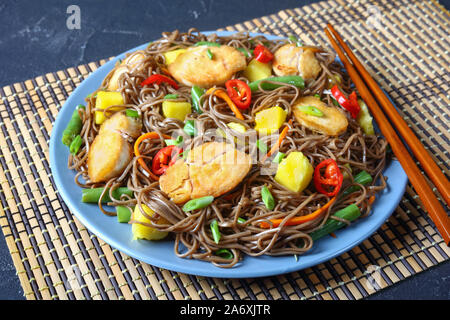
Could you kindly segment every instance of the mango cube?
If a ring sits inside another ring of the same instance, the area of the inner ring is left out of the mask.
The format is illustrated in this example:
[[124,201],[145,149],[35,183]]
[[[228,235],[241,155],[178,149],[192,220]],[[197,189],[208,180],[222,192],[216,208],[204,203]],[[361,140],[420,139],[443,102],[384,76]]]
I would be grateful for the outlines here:
[[162,106],[163,113],[166,118],[174,118],[184,122],[186,116],[192,112],[191,104],[187,102],[169,101],[163,101]]
[[178,56],[186,51],[186,49],[178,49],[170,51],[169,51],[165,53],[164,54],[166,65],[168,65],[174,62]]
[[271,134],[275,132],[282,126],[286,119],[287,114],[285,110],[278,106],[276,106],[261,111],[255,114],[255,120],[256,124],[255,128],[259,133],[264,135]]
[[243,73],[244,76],[251,82],[267,78],[271,76],[272,74],[272,64],[270,63],[263,63],[254,59],[249,62],[249,63]]
[[[117,105],[123,105],[124,103],[121,93],[120,92],[99,91],[97,94],[95,108],[98,109],[105,109],[110,106]],[[97,125],[103,123],[106,118],[102,111],[95,111],[95,121]],[[123,109],[121,106],[117,108],[112,108],[108,110],[117,111]]]
[[[156,240],[160,240],[164,238],[168,235],[168,232],[158,230],[152,227],[137,223],[132,223],[132,230],[133,238],[135,239]],[[136,206],[132,216],[133,220],[145,223],[151,224],[153,222],[142,214],[138,204]],[[142,203],[142,207],[147,215],[152,217],[154,215],[154,211],[147,206]],[[168,224],[167,220],[161,217],[160,217],[157,224]]]

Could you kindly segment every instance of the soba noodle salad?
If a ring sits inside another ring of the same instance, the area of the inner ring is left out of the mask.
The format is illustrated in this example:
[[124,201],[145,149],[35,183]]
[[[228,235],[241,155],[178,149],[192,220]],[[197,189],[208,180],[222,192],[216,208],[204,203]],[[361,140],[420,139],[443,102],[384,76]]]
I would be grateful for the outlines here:
[[303,44],[294,36],[281,40],[270,40],[263,36],[252,36],[247,33],[236,33],[229,36],[205,35],[192,28],[186,33],[176,31],[163,33],[161,38],[148,44],[147,48],[130,53],[117,63],[105,78],[99,88],[93,88],[84,105],[77,105],[61,139],[70,149],[68,168],[76,171],[75,183],[83,189],[80,201],[97,204],[101,213],[117,217],[118,222],[131,224],[130,236],[137,241],[174,241],[174,253],[180,257],[208,261],[219,267],[233,267],[248,255],[292,255],[296,258],[312,248],[316,240],[334,235],[335,231],[370,213],[376,195],[386,184],[382,172],[387,161],[387,141],[374,132],[371,116],[364,102],[360,99],[343,67],[335,59],[335,54],[326,48]]

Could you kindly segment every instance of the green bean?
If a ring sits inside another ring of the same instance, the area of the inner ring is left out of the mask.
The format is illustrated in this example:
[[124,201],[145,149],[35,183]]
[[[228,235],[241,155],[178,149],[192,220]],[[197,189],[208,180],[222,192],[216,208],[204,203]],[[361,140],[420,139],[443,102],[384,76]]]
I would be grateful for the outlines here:
[[285,156],[285,153],[279,152],[278,152],[274,158],[273,161],[275,163],[281,163],[281,162]]
[[237,220],[237,222],[241,224],[246,222],[246,219],[245,219],[241,217],[240,216]]
[[129,207],[123,206],[116,206],[117,219],[119,223],[127,223],[130,221],[132,212],[131,211]]
[[164,96],[164,99],[177,99],[179,97],[178,94],[166,94],[168,95]]
[[183,139],[183,135],[182,137],[181,135],[179,136],[175,139],[166,139],[164,140],[167,146],[173,145],[178,146],[182,145],[184,141]]
[[275,206],[275,201],[269,189],[264,185],[261,190],[261,196],[263,201],[265,205],[269,210],[273,210]]
[[72,141],[69,147],[70,152],[72,155],[76,155],[78,152],[83,142],[83,141],[80,135],[77,135]]
[[222,45],[220,44],[215,42],[205,41],[200,41],[196,43],[195,42],[194,46],[200,46],[204,45],[209,46],[219,47]]
[[202,88],[195,85],[193,87],[192,85],[191,92],[192,102],[194,110],[195,111],[200,114],[202,113],[202,111],[200,107],[200,100],[201,96],[205,93],[205,90]]
[[193,199],[185,203],[182,209],[186,212],[204,208],[211,204],[213,202],[214,198],[213,196],[204,196],[206,197],[196,198],[198,199]]
[[256,143],[258,148],[263,154],[267,154],[268,150],[268,148],[267,144],[261,141],[262,140],[257,140]]
[[[328,219],[324,225],[321,228],[314,231],[309,234],[314,241],[327,235],[347,225],[344,222],[332,219]],[[354,204],[352,204],[336,212],[333,216],[350,221],[350,222],[356,220],[361,214],[360,209]]]
[[[363,170],[361,172],[354,176],[354,182],[357,183],[364,185],[366,185],[372,182],[374,180],[373,179],[370,174]],[[353,185],[346,189],[343,193],[344,196],[354,192],[360,190],[360,187],[355,185]]]
[[211,229],[214,241],[218,244],[220,240],[221,236],[219,229],[217,220],[215,219],[214,219],[211,221],[210,228]]
[[253,55],[253,51],[252,49],[238,48],[236,49],[241,52],[248,58],[252,57]]
[[75,109],[67,126],[63,132],[62,137],[62,143],[69,147],[75,137],[80,134],[82,127],[82,121],[79,115],[78,110],[81,108],[85,109],[85,106],[80,104]]
[[249,86],[252,92],[255,91],[259,90],[259,85],[261,82],[261,88],[265,90],[272,90],[277,88],[283,86],[282,84],[277,84],[265,82],[267,81],[282,82],[280,83],[290,84],[300,88],[304,88],[304,80],[302,77],[298,76],[282,76],[280,77],[271,77],[263,79],[258,80],[250,83]]
[[[102,193],[104,189],[103,187],[98,187],[100,188],[96,188],[84,189],[82,191],[82,202],[89,203],[98,203],[99,200]],[[129,189],[126,187],[120,187],[113,190],[112,193],[113,198],[118,199],[123,195],[128,195],[129,197],[133,197],[133,191]],[[110,202],[112,201],[109,195],[109,190],[106,190],[101,202],[104,203]]]
[[217,250],[214,254],[217,256],[222,257],[222,258],[230,260],[234,258],[234,257],[233,253],[230,250],[224,248]]
[[137,111],[133,109],[127,109],[126,112],[126,116],[134,118],[139,118],[139,114],[138,111]]

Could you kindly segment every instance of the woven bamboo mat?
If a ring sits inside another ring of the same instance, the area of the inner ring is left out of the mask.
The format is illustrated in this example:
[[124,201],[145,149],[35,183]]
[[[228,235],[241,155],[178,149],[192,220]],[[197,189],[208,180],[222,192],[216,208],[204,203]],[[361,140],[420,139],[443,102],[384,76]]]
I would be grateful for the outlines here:
[[[410,185],[393,215],[374,235],[352,250],[325,263],[298,272],[266,278],[228,280],[187,275],[158,268],[138,261],[114,249],[88,231],[70,212],[55,187],[49,165],[48,144],[53,123],[63,103],[80,82],[107,60],[51,73],[0,89],[0,165],[0,223],[27,299],[360,299],[449,259],[450,251],[421,207],[420,200]],[[329,46],[322,29],[330,21],[349,43],[377,80],[395,101],[404,117],[426,146],[444,172],[449,174],[449,127],[450,109],[449,30],[450,14],[435,1],[352,1],[334,0],[285,11],[225,28],[227,30],[245,30],[279,35],[296,34],[305,42]]]

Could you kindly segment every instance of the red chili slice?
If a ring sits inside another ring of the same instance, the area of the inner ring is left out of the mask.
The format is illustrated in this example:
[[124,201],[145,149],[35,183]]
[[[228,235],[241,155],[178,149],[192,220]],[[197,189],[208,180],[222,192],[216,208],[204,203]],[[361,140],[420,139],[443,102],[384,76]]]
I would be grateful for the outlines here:
[[262,63],[267,63],[271,61],[274,57],[274,56],[270,51],[268,48],[261,44],[259,44],[255,47],[254,51],[254,55],[256,60]]
[[350,94],[348,98],[340,91],[338,86],[334,85],[331,89],[331,92],[333,96],[341,106],[345,109],[350,112],[352,118],[356,118],[360,111],[360,107],[358,102],[357,99],[357,95],[355,91],[354,91]]
[[[333,196],[337,195],[342,186],[343,180],[343,176],[335,160],[331,159],[326,159],[317,165],[314,171],[314,183],[317,191],[328,196]],[[324,176],[322,176],[321,171],[322,168],[325,168]]]
[[168,77],[160,74],[154,74],[152,75],[143,81],[142,81],[140,85],[142,86],[149,85],[155,83],[159,85],[164,82],[168,84],[174,88],[177,89],[179,88],[178,84],[175,81]]
[[174,145],[170,145],[159,150],[153,159],[152,166],[152,170],[155,175],[160,175],[164,174],[168,167],[174,164],[178,158],[178,156],[182,151],[182,149]]
[[250,106],[251,100],[251,90],[249,86],[243,81],[236,79],[228,80],[225,84],[227,91],[228,95],[238,108],[242,109],[246,109]]

